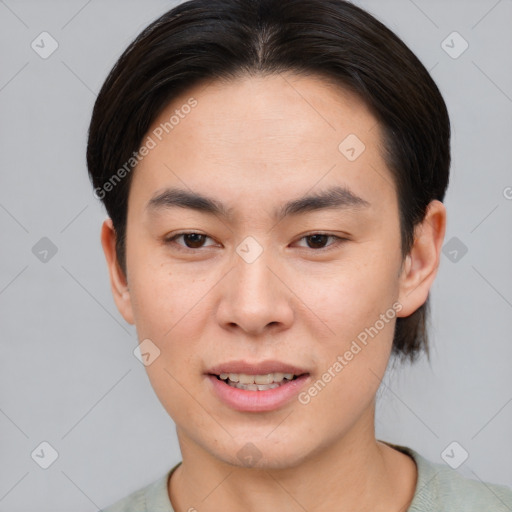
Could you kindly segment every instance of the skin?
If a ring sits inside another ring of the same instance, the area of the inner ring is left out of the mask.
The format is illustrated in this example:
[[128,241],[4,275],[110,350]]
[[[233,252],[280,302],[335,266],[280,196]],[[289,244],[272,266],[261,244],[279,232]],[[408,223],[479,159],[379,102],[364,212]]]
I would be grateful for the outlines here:
[[[169,480],[169,495],[175,511],[250,511],[265,510],[310,511],[405,511],[414,494],[417,474],[414,460],[374,438],[375,396],[390,358],[395,320],[390,321],[306,406],[294,400],[277,410],[263,413],[235,411],[216,398],[204,373],[211,366],[234,359],[253,361],[276,359],[307,369],[314,383],[349,347],[354,338],[398,301],[403,308],[396,316],[408,316],[424,303],[437,272],[446,223],[446,209],[440,201],[430,203],[425,221],[417,227],[414,246],[405,260],[401,259],[398,202],[393,180],[381,155],[379,123],[368,109],[356,96],[317,77],[286,74],[242,78],[198,85],[170,103],[154,123],[148,134],[193,95],[199,104],[137,165],[129,193],[127,232],[127,277],[120,271],[114,248],[115,234],[110,218],[103,223],[101,237],[116,306],[127,322],[136,325],[139,340],[150,338],[161,354],[146,370],[157,396],[176,424],[183,461]],[[345,185],[372,205],[368,209],[311,211],[276,223],[270,213],[283,202],[335,185]],[[181,207],[150,214],[144,206],[157,191],[169,186],[179,186],[220,200],[235,212],[232,221]],[[352,163],[337,148],[348,134],[356,134],[367,148]],[[246,236],[255,237],[264,252],[250,265],[235,252]],[[254,468],[236,455],[248,443],[254,443],[261,455]],[[179,231],[197,232],[208,236],[201,244],[182,237],[166,245],[163,238]],[[336,246],[335,238],[320,243],[305,237],[321,231],[348,239]]]

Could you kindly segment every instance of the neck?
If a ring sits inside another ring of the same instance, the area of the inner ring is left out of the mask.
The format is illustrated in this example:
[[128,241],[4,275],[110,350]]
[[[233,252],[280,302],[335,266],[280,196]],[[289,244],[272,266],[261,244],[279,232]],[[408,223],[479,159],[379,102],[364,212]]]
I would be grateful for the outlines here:
[[317,512],[334,509],[339,512],[370,511],[374,512],[389,510],[405,511],[413,497],[416,484],[416,468],[413,459],[374,439],[373,407],[369,414],[371,418],[370,428],[362,429],[360,423],[341,438],[308,455],[297,466],[280,468],[246,468],[226,463],[203,449],[178,430],[178,434],[183,462],[174,472],[169,483],[169,495],[175,512],[212,512],[220,510],[224,512],[273,510],[281,510]]

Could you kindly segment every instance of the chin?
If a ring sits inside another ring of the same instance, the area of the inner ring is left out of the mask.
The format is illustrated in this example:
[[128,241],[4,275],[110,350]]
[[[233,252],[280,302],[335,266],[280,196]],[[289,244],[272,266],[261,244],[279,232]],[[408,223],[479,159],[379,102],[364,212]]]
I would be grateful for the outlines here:
[[[288,469],[297,466],[311,455],[310,450],[306,447],[282,440],[276,441],[263,437],[249,436],[235,439],[229,446],[219,447],[221,450],[212,450],[211,452],[214,457],[228,464],[239,468],[269,470],[275,470]],[[233,452],[233,446],[237,447]]]

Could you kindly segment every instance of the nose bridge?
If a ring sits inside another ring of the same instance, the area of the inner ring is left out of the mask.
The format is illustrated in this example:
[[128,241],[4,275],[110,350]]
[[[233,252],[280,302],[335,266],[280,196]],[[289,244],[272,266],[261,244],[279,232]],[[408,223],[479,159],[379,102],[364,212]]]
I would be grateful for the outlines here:
[[274,274],[279,266],[272,256],[273,252],[269,247],[264,248],[255,238],[247,237],[236,249],[237,253],[234,257],[234,268],[229,274],[222,296],[222,303],[220,307],[220,321],[225,324],[236,324],[244,330],[256,333],[262,332],[268,324],[288,324],[293,317],[286,286]]
[[[249,302],[251,298],[256,300],[266,298],[266,295],[271,295],[270,292],[273,285],[271,282],[271,273],[268,267],[271,266],[270,250],[261,251],[261,254],[253,256],[254,248],[250,248],[244,255],[240,256],[237,262],[235,271],[237,283],[237,293],[242,300]],[[237,251],[240,254],[243,250],[243,243]]]

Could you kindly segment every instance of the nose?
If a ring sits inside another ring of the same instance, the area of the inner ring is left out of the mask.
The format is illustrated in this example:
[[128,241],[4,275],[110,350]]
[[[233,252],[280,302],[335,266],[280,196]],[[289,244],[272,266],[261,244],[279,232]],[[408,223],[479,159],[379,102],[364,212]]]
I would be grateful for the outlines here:
[[252,336],[260,336],[270,332],[276,333],[289,327],[293,324],[294,312],[292,303],[294,295],[290,289],[285,276],[276,261],[267,256],[267,252],[265,250],[256,260],[249,263],[236,255],[234,267],[222,281],[221,297],[217,313],[217,320],[223,328],[232,330],[237,328]]

